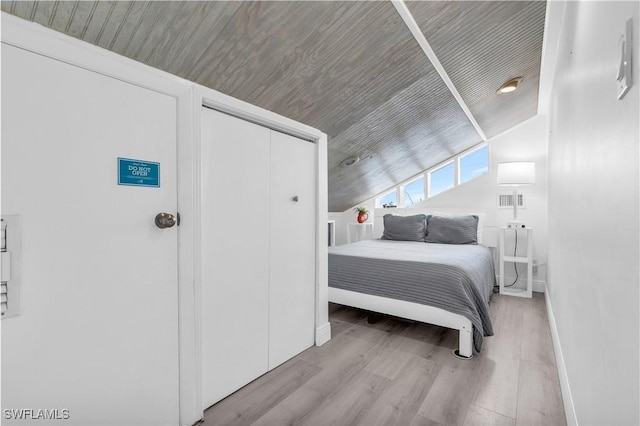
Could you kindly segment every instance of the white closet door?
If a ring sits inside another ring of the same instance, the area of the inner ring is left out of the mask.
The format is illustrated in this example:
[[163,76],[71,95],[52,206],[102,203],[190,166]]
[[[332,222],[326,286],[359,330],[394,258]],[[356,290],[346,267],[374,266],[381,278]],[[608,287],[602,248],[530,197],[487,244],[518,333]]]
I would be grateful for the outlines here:
[[315,184],[316,168],[315,164],[316,148],[314,144],[272,130],[271,135],[271,231],[270,247],[271,251],[269,336],[269,370],[275,367],[314,344],[315,256],[316,190]]
[[202,322],[203,402],[205,408],[213,404],[266,372],[268,368],[269,231],[269,162],[270,130],[265,128],[213,110],[203,108],[202,120],[202,293],[201,298]]

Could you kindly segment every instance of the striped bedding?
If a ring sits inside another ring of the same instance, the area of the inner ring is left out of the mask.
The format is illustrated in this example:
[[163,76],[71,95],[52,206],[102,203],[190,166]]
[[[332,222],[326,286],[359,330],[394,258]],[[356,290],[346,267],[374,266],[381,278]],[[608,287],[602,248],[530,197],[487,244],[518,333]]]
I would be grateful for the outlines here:
[[488,304],[495,282],[495,273],[492,253],[487,247],[480,245],[456,245],[401,241],[377,240],[365,240],[352,244],[329,247],[329,287],[428,305],[461,315],[469,319],[474,327],[474,346],[477,352],[481,350],[483,337],[494,335],[488,311]]

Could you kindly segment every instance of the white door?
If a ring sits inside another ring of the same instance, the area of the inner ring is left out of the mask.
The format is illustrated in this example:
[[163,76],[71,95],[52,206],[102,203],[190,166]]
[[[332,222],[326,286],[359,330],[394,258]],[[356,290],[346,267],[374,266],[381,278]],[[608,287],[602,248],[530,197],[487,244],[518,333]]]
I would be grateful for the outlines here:
[[316,202],[316,145],[282,133],[271,131],[271,198],[270,251],[271,255],[270,284],[269,351],[269,369],[274,368],[314,344],[315,304]]
[[202,331],[203,409],[208,407],[266,372],[268,367],[269,232],[269,165],[270,129],[210,109],[202,108],[202,215],[201,219],[202,281],[201,305]]
[[[2,55],[2,214],[20,215],[22,223],[22,302],[19,316],[2,320],[2,409],[49,409],[68,410],[68,420],[20,421],[15,424],[116,425],[177,425],[179,416],[177,261],[177,227],[160,229],[153,222],[158,212],[177,212],[176,167],[176,99],[159,93],[3,44]],[[117,185],[118,157],[160,163],[160,188]]]

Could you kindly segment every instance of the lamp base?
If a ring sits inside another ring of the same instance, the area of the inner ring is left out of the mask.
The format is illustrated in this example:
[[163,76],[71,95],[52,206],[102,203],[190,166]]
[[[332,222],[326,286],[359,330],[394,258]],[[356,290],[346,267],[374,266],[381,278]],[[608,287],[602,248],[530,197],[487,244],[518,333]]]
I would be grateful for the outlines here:
[[513,221],[508,221],[507,224],[507,228],[522,229],[526,228],[526,226],[523,222],[515,220]]

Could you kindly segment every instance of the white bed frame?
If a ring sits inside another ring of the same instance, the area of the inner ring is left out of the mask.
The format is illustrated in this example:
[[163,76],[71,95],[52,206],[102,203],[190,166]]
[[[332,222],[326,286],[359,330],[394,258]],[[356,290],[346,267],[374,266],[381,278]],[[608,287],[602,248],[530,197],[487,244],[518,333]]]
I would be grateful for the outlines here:
[[[417,303],[404,301],[329,287],[329,301],[335,303],[386,314],[458,330],[459,334],[459,346],[456,356],[463,358],[471,358],[473,353],[473,329],[471,321],[465,317],[442,309]],[[397,208],[392,210],[386,209],[375,209],[374,235],[381,235],[383,228],[383,215],[388,213],[400,215],[426,214],[453,215],[475,214],[479,216],[478,231],[478,243],[484,243],[482,236],[485,214],[481,212],[469,212],[465,209],[455,209]]]
[[442,309],[416,303],[393,299],[329,287],[328,291],[329,301],[334,303],[386,314],[458,330],[459,334],[459,347],[456,355],[462,358],[471,358],[473,353],[473,330],[471,321],[463,316]]

